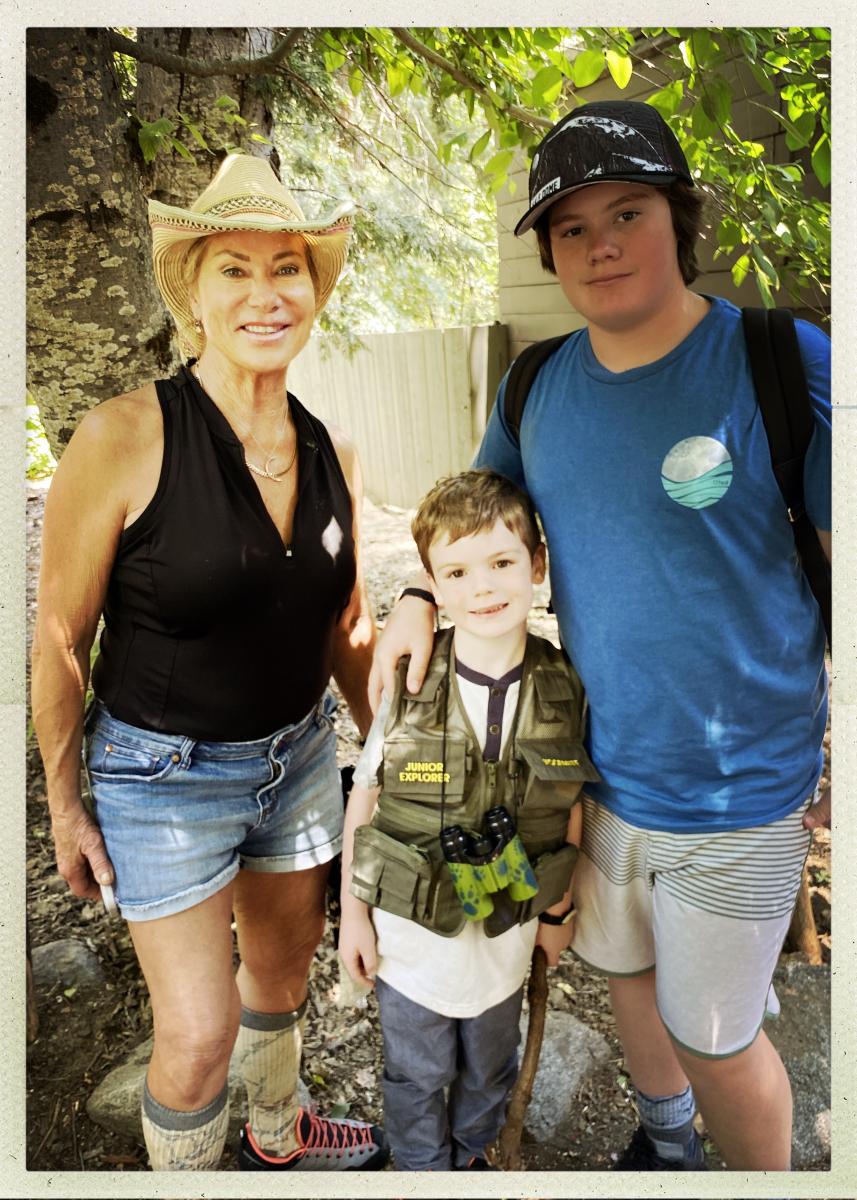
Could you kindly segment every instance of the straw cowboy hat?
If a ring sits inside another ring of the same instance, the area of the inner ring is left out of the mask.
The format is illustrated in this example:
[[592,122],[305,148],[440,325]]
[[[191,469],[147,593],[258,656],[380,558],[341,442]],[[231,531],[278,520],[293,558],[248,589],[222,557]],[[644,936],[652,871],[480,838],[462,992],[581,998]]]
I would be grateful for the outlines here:
[[351,231],[352,202],[343,202],[325,219],[308,221],[290,191],[278,180],[268,162],[254,155],[234,154],[225,158],[213,180],[187,210],[149,200],[148,212],[153,238],[153,264],[156,281],[166,304],[177,324],[183,348],[198,356],[204,344],[204,334],[196,327],[190,301],[184,261],[191,244],[200,237],[227,231],[295,232],[304,239],[315,277],[317,312],[326,304],[345,262],[347,246]]

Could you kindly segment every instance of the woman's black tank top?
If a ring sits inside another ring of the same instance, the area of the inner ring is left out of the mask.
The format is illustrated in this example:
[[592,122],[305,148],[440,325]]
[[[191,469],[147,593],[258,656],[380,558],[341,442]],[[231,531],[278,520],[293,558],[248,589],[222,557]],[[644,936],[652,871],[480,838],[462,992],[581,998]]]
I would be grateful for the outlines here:
[[142,514],[123,532],[109,582],[104,613],[105,627],[92,677],[94,692],[116,718],[150,730],[180,733],[200,740],[241,741],[262,738],[303,717],[320,698],[331,675],[333,630],[352,593],[356,575],[350,494],[325,425],[289,394],[288,401],[297,432],[298,494],[291,545],[287,550],[245,462],[243,447],[224,416],[185,367],[174,378],[156,383],[164,425],[164,456],[156,493]]

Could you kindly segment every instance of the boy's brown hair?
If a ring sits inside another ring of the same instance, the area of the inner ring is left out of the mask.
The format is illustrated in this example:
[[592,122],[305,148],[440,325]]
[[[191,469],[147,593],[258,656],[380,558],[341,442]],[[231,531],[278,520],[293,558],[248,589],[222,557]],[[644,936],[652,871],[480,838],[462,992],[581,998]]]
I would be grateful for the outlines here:
[[[670,207],[673,229],[676,237],[678,263],[683,282],[688,285],[695,281],[700,272],[696,255],[696,244],[702,228],[704,216],[704,197],[700,190],[679,179],[662,188]],[[549,234],[549,206],[532,225],[536,235],[542,267],[551,273],[556,274]]]
[[523,541],[532,557],[542,541],[534,508],[528,497],[511,481],[488,468],[476,468],[439,480],[422,500],[412,521],[411,531],[425,569],[432,575],[429,553],[430,547],[445,534],[450,543],[462,537],[473,535],[493,526],[498,518]]

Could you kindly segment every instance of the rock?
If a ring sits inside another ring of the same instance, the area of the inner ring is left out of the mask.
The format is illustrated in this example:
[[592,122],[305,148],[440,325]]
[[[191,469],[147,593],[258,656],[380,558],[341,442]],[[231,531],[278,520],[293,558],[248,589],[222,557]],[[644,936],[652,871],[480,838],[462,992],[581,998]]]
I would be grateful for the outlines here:
[[[143,1138],[140,1108],[144,1079],[154,1040],[149,1038],[134,1049],[124,1064],[110,1072],[92,1093],[86,1105],[86,1112],[91,1120],[113,1132],[143,1143]],[[226,1146],[236,1143],[240,1129],[247,1119],[246,1094],[243,1081],[232,1063],[228,1078],[230,1112]],[[311,1102],[308,1090],[300,1079],[298,1089],[299,1102],[306,1107]]]
[[830,1075],[831,1061],[830,1038],[830,971],[827,965],[810,965],[798,956],[782,958],[774,976],[774,984],[782,1010],[776,1019],[766,1022],[765,1031],[782,1058],[791,1082],[794,1101],[792,1164],[794,1168],[829,1168],[831,1149],[830,1124]]
[[[545,1142],[563,1138],[563,1130],[574,1114],[575,1097],[582,1082],[609,1058],[610,1048],[605,1039],[569,1013],[549,1009],[546,1018],[544,1037],[531,1100],[526,1115],[526,1129],[536,1142]],[[525,1014],[521,1024],[522,1048],[526,1037],[527,1018]]]
[[50,987],[59,982],[65,987],[75,986],[81,987],[102,985],[106,978],[98,956],[79,941],[72,939],[62,939],[33,948],[31,958],[34,982],[37,988]]

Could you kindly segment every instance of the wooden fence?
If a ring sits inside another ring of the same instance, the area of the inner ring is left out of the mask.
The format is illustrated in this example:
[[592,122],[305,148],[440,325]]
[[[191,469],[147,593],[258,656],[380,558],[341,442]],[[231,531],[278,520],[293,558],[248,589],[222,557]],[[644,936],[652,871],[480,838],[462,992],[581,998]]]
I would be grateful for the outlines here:
[[405,333],[364,335],[361,347],[350,357],[340,351],[328,351],[322,338],[313,339],[289,368],[289,387],[313,413],[342,427],[358,447],[367,494],[373,501],[411,509],[439,477],[467,468],[478,445],[497,387],[508,362],[506,328],[500,324]]

